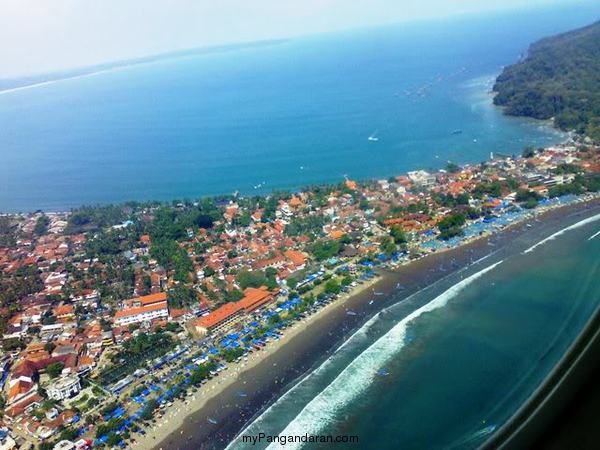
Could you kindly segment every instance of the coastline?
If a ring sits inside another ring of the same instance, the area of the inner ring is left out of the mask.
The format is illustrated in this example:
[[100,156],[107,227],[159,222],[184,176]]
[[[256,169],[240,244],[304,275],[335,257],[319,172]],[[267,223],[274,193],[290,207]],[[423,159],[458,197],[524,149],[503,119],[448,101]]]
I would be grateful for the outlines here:
[[[454,248],[439,250],[390,270],[380,270],[381,277],[363,285],[332,303],[315,315],[296,323],[287,330],[280,341],[270,344],[258,354],[252,354],[242,366],[232,365],[220,375],[205,385],[192,399],[175,403],[145,436],[136,435],[136,443],[130,446],[134,449],[148,448],[161,449],[223,449],[249,423],[292,386],[328,358],[340,344],[377,312],[484,258],[505,250],[523,235],[534,235],[562,227],[565,222],[600,209],[600,198],[593,197],[564,205],[554,205],[526,216],[500,230],[471,239]],[[446,273],[436,270],[441,265],[447,265],[452,260],[455,266]],[[370,306],[375,288],[385,295]],[[347,316],[344,308],[350,308],[357,312],[357,316]],[[396,287],[398,282],[405,287],[399,299]],[[217,423],[209,423],[208,417]]]
[[225,370],[202,386],[197,393],[185,400],[175,400],[173,406],[167,409],[163,417],[157,420],[153,426],[146,430],[147,435],[136,438],[137,442],[130,445],[131,449],[148,449],[152,444],[160,443],[168,438],[183,425],[188,417],[203,409],[205,405],[225,391],[237,384],[237,378],[256,367],[265,364],[281,350],[287,348],[287,344],[306,331],[318,320],[323,320],[346,306],[347,302],[358,295],[368,295],[370,290],[376,285],[379,280],[375,278],[362,284],[350,292],[341,295],[333,302],[328,304],[313,317],[308,317],[296,322],[282,333],[282,337],[276,341],[272,341],[258,352],[254,352],[248,355],[248,360],[229,364]]

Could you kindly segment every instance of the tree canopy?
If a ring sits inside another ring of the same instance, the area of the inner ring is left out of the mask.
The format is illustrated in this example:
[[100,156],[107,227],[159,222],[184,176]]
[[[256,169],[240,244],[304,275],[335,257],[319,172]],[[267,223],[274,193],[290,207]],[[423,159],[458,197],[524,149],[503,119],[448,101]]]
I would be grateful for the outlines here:
[[589,26],[555,36],[543,39],[531,45],[526,59],[504,69],[496,81],[494,89],[497,93],[493,103],[506,107],[505,112],[510,115],[525,116],[541,119],[555,118],[555,125],[564,130],[575,130],[596,140],[600,140],[600,21]]

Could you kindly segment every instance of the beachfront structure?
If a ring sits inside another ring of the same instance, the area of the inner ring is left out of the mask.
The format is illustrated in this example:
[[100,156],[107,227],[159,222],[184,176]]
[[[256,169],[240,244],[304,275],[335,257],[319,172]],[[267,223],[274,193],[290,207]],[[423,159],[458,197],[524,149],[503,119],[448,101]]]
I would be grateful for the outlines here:
[[124,301],[124,308],[116,312],[114,319],[116,324],[123,326],[136,323],[146,322],[150,322],[154,320],[162,320],[167,319],[169,315],[167,299],[166,293],[162,292],[161,293],[153,294]]
[[244,290],[244,297],[240,301],[236,302],[239,307],[243,309],[245,313],[250,313],[272,302],[277,294],[279,290],[270,291],[264,286],[257,288],[252,288],[250,287]]
[[194,328],[198,334],[203,335],[225,331],[236,325],[242,319],[243,312],[237,305],[236,303],[227,303],[207,315],[197,319],[194,323]]
[[63,400],[70,397],[75,395],[80,392],[81,386],[79,378],[77,375],[69,375],[57,379],[50,383],[46,388],[46,392],[49,398],[55,400]]
[[265,286],[258,288],[248,288],[244,290],[244,297],[237,302],[228,303],[215,310],[207,315],[196,320],[193,325],[197,333],[201,335],[211,334],[223,332],[229,330],[239,323],[244,316],[261,308],[273,302],[278,291],[269,291]]
[[423,170],[419,170],[417,171],[407,172],[408,177],[413,184],[419,187],[430,187],[436,184],[436,177],[433,175]]

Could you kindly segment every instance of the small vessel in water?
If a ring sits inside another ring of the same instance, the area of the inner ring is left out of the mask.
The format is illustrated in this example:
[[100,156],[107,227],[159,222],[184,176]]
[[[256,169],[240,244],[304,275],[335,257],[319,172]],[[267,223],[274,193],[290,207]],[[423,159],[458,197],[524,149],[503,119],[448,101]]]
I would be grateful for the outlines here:
[[217,421],[214,419],[210,417],[209,418],[208,416],[207,421],[212,424],[217,424]]
[[454,130],[450,133],[453,135],[457,135],[462,134],[462,130],[458,129]]
[[374,292],[374,295],[379,296],[384,295],[383,292]]
[[357,313],[351,310],[347,310],[346,313],[348,315],[352,316],[356,316],[357,314]]
[[380,138],[376,137],[377,130],[371,134],[368,138],[369,141],[374,142],[378,141],[379,139]]
[[378,377],[379,376],[383,376],[381,377],[387,376],[389,375],[389,371],[387,369],[383,368],[377,372]]

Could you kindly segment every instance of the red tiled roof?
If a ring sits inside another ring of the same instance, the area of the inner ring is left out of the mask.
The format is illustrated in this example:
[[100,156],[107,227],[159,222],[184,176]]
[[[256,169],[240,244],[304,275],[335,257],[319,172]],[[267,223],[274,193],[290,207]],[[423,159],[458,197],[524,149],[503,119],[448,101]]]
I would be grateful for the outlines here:
[[157,293],[144,296],[133,299],[133,300],[137,302],[137,301],[141,302],[142,305],[147,305],[159,302],[162,302],[167,300],[167,294],[164,292],[159,292],[161,293]]
[[237,302],[228,303],[218,308],[207,315],[196,320],[195,325],[206,328],[211,328],[226,320],[233,315],[237,314],[241,311],[250,312],[266,304],[274,299],[275,292],[271,292],[264,286],[260,288],[247,288],[244,292],[245,296]]
[[209,314],[198,319],[195,323],[196,326],[207,328],[211,328],[225,320],[233,315],[238,313],[242,308],[239,304],[238,306],[239,301],[234,303],[228,303],[218,308]]
[[284,254],[286,258],[290,260],[294,265],[299,266],[305,264],[306,260],[306,258],[302,252],[294,250],[287,250]]
[[247,312],[250,312],[262,306],[270,301],[274,298],[273,294],[264,286],[260,288],[248,288],[244,290],[245,297],[236,303]]
[[45,368],[52,363],[61,362],[67,366],[69,366],[72,361],[73,354],[62,355],[50,357],[34,361],[26,359],[16,366],[12,375],[14,377],[25,376],[31,378],[40,370]]
[[56,307],[54,310],[54,315],[57,316],[61,316],[73,314],[74,310],[74,309],[73,305],[63,305]]

